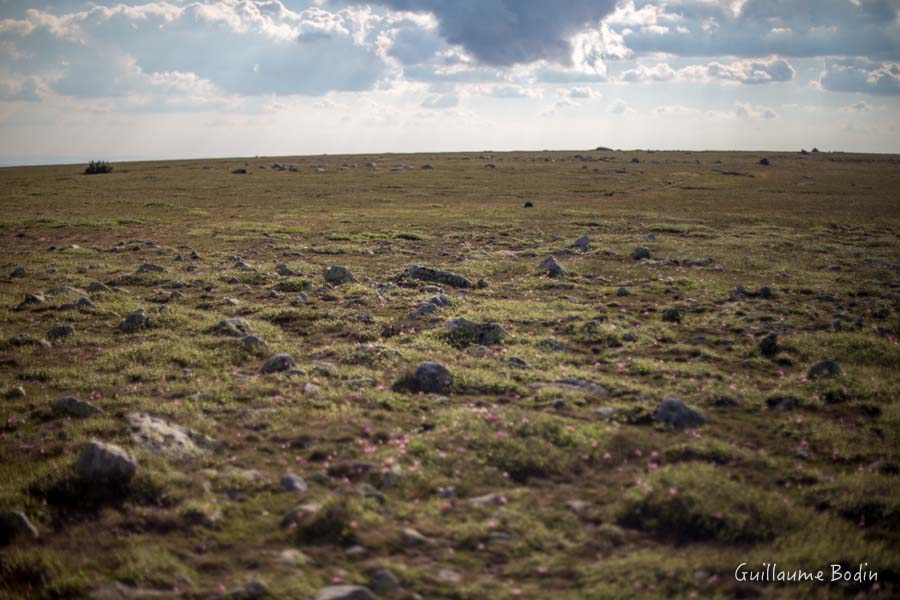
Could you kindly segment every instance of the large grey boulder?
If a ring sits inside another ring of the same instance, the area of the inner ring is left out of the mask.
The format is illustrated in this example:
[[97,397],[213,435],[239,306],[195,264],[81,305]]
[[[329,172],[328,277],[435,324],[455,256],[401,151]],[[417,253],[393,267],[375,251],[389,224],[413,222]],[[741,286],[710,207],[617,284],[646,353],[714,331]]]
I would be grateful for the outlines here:
[[101,442],[96,440],[90,440],[82,449],[76,462],[76,470],[80,478],[85,482],[97,487],[109,485],[127,485],[133,479],[139,465],[136,460],[130,453],[118,446]]
[[419,364],[415,374],[415,382],[417,390],[429,393],[439,393],[445,391],[452,383],[452,376],[449,370],[441,364],[427,361]]

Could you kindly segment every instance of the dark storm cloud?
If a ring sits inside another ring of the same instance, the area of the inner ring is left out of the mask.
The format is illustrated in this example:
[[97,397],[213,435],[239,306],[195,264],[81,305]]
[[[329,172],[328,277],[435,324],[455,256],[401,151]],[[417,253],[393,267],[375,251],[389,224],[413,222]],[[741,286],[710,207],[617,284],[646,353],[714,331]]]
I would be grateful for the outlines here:
[[557,0],[551,3],[544,0],[377,0],[377,3],[394,10],[433,13],[438,20],[440,33],[448,43],[461,46],[482,63],[495,66],[508,66],[545,60],[562,64],[570,64],[572,51],[569,38],[587,27],[596,27],[601,19],[610,13],[615,5],[614,0]]

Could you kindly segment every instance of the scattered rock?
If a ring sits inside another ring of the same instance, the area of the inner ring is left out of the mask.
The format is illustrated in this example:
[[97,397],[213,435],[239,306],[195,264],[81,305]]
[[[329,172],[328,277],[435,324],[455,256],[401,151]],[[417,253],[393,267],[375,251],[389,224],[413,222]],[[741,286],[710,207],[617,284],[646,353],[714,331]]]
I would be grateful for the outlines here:
[[619,287],[616,291],[616,296],[619,297],[625,297],[630,295],[630,293],[628,289],[624,287]]
[[52,406],[54,411],[60,414],[77,418],[86,418],[104,412],[100,408],[88,402],[80,400],[74,397],[67,396],[55,401]]
[[108,286],[102,283],[96,281],[92,281],[87,287],[87,291],[93,293],[111,293],[112,289]]
[[759,160],[759,165],[765,166],[769,166],[770,164],[770,160],[769,162],[768,158],[763,158]]
[[295,363],[294,359],[291,355],[283,353],[279,353],[265,360],[260,368],[260,372],[264,374],[287,371],[293,367]]
[[690,408],[679,399],[675,398],[667,398],[662,401],[656,413],[655,417],[658,422],[670,425],[680,430],[699,427],[707,423],[707,419],[700,413]]
[[460,288],[468,288],[472,287],[472,283],[463,276],[446,271],[416,265],[412,265],[406,268],[406,275],[410,278],[442,284]]
[[376,597],[371,590],[363,586],[347,585],[339,585],[335,586],[329,586],[320,590],[314,600],[376,600]]
[[265,583],[260,580],[255,579],[238,588],[231,591],[228,596],[228,600],[261,600],[273,597]]
[[418,531],[412,528],[404,528],[402,531],[402,537],[403,543],[407,546],[418,546],[427,545],[431,542],[428,538]]
[[530,367],[529,363],[523,359],[519,357],[510,357],[507,362],[511,366],[515,368],[525,369],[529,369]]
[[9,399],[14,399],[23,398],[26,396],[26,392],[22,386],[14,386],[6,392],[5,397]]
[[523,208],[533,208],[534,206],[534,204],[532,202],[528,201],[524,203]]
[[245,320],[240,318],[230,318],[222,320],[212,328],[211,332],[218,335],[224,335],[234,337],[250,336],[251,332],[250,324]]
[[494,322],[474,322],[461,317],[450,321],[446,325],[448,338],[453,345],[466,346],[475,344],[486,346],[499,344],[506,334],[505,328]]
[[836,377],[842,375],[842,369],[836,361],[832,360],[823,360],[811,366],[808,371],[807,376],[810,379],[816,379],[820,377]]
[[561,341],[554,337],[548,337],[538,342],[537,346],[542,349],[546,350],[555,351],[563,351],[567,350],[567,346]]
[[401,585],[398,579],[389,569],[383,568],[375,568],[369,575],[369,583],[374,593],[380,596],[389,595],[400,589]]
[[0,511],[0,548],[8,545],[17,540],[27,540],[32,541],[38,539],[39,533],[37,529],[23,512],[19,511]]
[[90,600],[140,600],[163,599],[171,596],[171,590],[159,590],[135,587],[118,581],[115,581],[101,586],[92,590],[89,596]]
[[441,364],[427,361],[419,364],[415,374],[415,383],[418,390],[428,393],[439,393],[448,389],[452,383],[453,378],[449,370]]
[[758,346],[762,355],[769,358],[773,357],[779,352],[778,339],[778,335],[775,333],[770,333],[761,339]]
[[283,263],[278,263],[275,267],[275,272],[279,275],[283,277],[293,277],[300,276],[301,273],[290,268],[287,264]]
[[532,387],[539,389],[548,388],[563,389],[561,390],[581,392],[593,397],[602,398],[608,397],[611,394],[607,388],[597,383],[583,379],[571,377],[565,377],[553,382],[540,382],[532,384]]
[[84,308],[95,308],[96,304],[88,298],[81,298],[76,301],[68,303],[61,304],[57,309],[61,311],[68,310],[78,310]]
[[324,278],[326,282],[332,285],[340,285],[356,281],[355,280],[350,270],[345,267],[339,266],[330,266],[324,272]]
[[581,251],[586,253],[591,250],[591,246],[589,238],[587,235],[583,235],[577,239],[574,246],[581,250]]
[[10,274],[10,278],[24,277],[27,273],[26,269],[22,266],[16,266]]
[[33,347],[48,348],[51,346],[49,342],[43,339],[40,339],[25,333],[20,333],[8,339],[7,343],[13,347],[25,347],[29,346]]
[[597,418],[607,420],[611,419],[615,413],[615,408],[608,406],[604,406],[596,409],[594,414]]
[[797,397],[788,395],[777,395],[766,398],[765,402],[769,410],[778,411],[788,411],[796,409],[800,407],[802,403]]
[[55,325],[49,329],[46,334],[46,338],[51,341],[53,341],[67,337],[75,334],[75,328],[71,324]]
[[140,307],[139,309],[131,313],[122,321],[118,327],[118,330],[125,333],[132,333],[149,328],[151,326],[151,322],[144,309]]
[[409,318],[417,318],[433,314],[437,312],[437,305],[430,303],[419,304],[409,315]]
[[634,249],[630,255],[632,259],[636,260],[651,259],[651,254],[650,250],[646,247],[641,246]]
[[159,265],[152,263],[146,262],[139,267],[137,271],[139,273],[162,273],[167,272],[165,268]]
[[267,347],[266,341],[255,335],[248,335],[241,338],[240,341],[243,347],[248,350],[252,351],[256,351],[261,350]]
[[130,429],[131,438],[134,444],[148,451],[172,461],[186,460],[199,457],[215,446],[215,442],[203,434],[149,415],[140,413],[132,413],[125,416]]
[[662,322],[669,322],[680,323],[683,317],[683,313],[680,309],[674,308],[667,308],[662,313]]
[[300,476],[292,474],[289,474],[282,477],[281,482],[282,487],[287,491],[292,492],[298,492],[302,493],[308,491],[309,487],[306,481]]
[[544,259],[538,266],[538,270],[552,277],[564,277],[570,274],[562,267],[562,266],[555,257],[551,255]]
[[107,485],[119,486],[128,484],[136,473],[138,464],[134,457],[127,451],[115,445],[92,440],[83,447],[76,463],[77,473],[84,482],[100,487]]
[[493,506],[501,506],[506,503],[505,499],[501,496],[495,493],[489,493],[487,494],[467,499],[467,503],[471,506],[478,509],[484,509]]
[[20,311],[24,309],[29,306],[46,303],[47,301],[46,296],[40,293],[26,293],[23,298],[22,302],[16,306],[15,310]]

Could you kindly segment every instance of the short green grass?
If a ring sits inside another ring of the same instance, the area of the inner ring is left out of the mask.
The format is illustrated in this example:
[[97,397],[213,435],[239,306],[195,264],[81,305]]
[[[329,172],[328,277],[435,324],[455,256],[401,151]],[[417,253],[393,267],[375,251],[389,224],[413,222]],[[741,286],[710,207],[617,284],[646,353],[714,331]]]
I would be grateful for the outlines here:
[[[0,596],[15,598],[83,597],[112,582],[188,597],[205,597],[261,579],[275,598],[307,598],[332,582],[367,584],[372,568],[388,567],[404,585],[397,598],[845,597],[897,597],[900,548],[900,167],[895,156],[769,153],[770,167],[757,165],[762,153],[592,152],[610,161],[582,163],[566,152],[492,154],[292,157],[299,174],[258,169],[276,159],[178,161],[119,165],[107,176],[82,177],[82,165],[0,169],[0,510],[23,510],[42,533],[36,543],[18,539],[0,551]],[[124,416],[145,411],[217,439],[219,449],[191,462],[172,463],[132,446]],[[112,498],[93,494],[75,479],[74,458],[90,437],[135,450],[142,466],[131,487]],[[747,584],[732,575],[740,562],[809,569],[866,563],[881,574],[877,585]],[[448,269],[487,286],[443,290],[452,304],[417,318],[410,313],[440,292],[402,276],[410,263]],[[490,349],[451,344],[443,323],[457,317],[501,323],[508,334]],[[423,359],[442,362],[455,380],[445,395],[417,394],[400,385]],[[657,404],[677,396],[710,419],[697,431],[679,432],[653,422]],[[267,346],[255,350],[212,330],[219,319],[242,317]],[[55,415],[50,403],[66,394],[90,401],[106,413],[82,421]],[[40,339],[57,324],[73,324],[77,334],[46,346],[10,343],[18,333]],[[261,360],[280,351],[294,356],[296,372],[259,376]],[[116,331],[123,317],[143,306],[152,326],[135,334]],[[807,381],[809,365],[833,358],[843,367],[839,377]],[[326,286],[321,273],[333,264],[351,268],[356,283]],[[555,255],[572,275],[554,280],[536,271],[545,255]],[[95,306],[64,310],[96,281],[119,289],[87,294]],[[551,385],[565,377],[594,382],[609,395]],[[285,492],[278,481],[290,472],[308,480],[306,494]],[[763,356],[757,344],[769,332],[779,333],[776,356]],[[431,164],[434,170],[399,172],[364,165]],[[62,288],[42,302],[16,309],[26,294]],[[420,531],[430,542],[412,547],[402,541],[405,527]],[[767,285],[772,297],[731,297],[739,284],[752,293]],[[629,257],[635,246],[649,247],[654,261],[638,262]],[[723,165],[755,176],[736,178],[712,172]],[[306,515],[287,527],[281,519],[300,506]],[[662,311],[680,308],[682,322],[663,322]],[[164,267],[166,272],[136,272],[145,261]],[[591,251],[572,249],[584,233],[591,239]],[[684,266],[682,260],[712,259],[707,266]],[[246,162],[252,176],[231,175]],[[25,276],[5,278],[19,265]],[[25,397],[5,396],[16,385]]]

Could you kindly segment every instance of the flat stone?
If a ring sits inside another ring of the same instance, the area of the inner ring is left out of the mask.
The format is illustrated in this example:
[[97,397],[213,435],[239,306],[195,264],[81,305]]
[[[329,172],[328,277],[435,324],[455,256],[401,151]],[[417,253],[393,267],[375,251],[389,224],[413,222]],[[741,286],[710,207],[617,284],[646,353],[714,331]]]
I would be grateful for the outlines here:
[[320,590],[314,600],[376,600],[376,597],[372,591],[365,587],[352,585],[340,585],[336,586],[329,586]]
[[460,288],[467,288],[472,287],[472,283],[465,277],[446,271],[415,265],[407,267],[406,273],[409,278],[428,281]]

